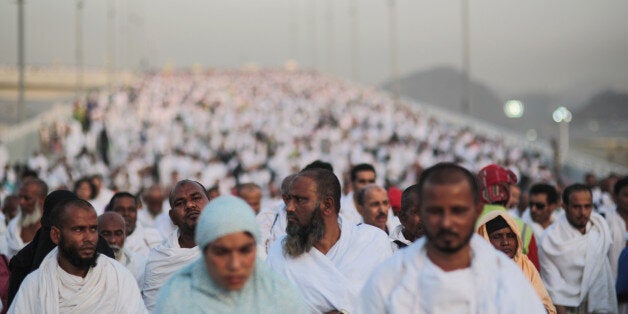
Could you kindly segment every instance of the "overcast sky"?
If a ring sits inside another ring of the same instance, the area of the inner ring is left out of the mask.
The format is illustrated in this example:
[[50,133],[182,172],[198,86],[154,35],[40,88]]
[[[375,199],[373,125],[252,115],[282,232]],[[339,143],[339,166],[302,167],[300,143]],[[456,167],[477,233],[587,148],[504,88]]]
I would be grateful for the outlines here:
[[[281,65],[290,58],[296,59],[303,67],[317,66],[320,70],[351,79],[352,39],[350,9],[351,0],[113,0],[115,4],[115,62],[117,66],[137,69],[142,60],[151,66],[162,66],[167,62],[180,67],[198,63],[206,66],[233,67],[252,62],[262,65]],[[628,1],[557,0],[553,1],[526,0],[470,1],[471,76],[495,88],[504,98],[512,93],[537,92],[559,92],[588,85],[628,90]],[[460,1],[426,0],[397,0],[399,54],[399,67],[401,75],[442,65],[460,67],[462,58],[461,11]],[[26,0],[26,63],[41,65],[53,63],[73,64],[75,59],[75,1],[59,0]],[[368,84],[377,84],[391,77],[388,1],[383,0],[357,0],[357,47],[358,81]],[[86,0],[84,10],[85,64],[103,67],[107,49],[107,0]],[[0,2],[0,64],[16,64],[17,58],[17,0]]]

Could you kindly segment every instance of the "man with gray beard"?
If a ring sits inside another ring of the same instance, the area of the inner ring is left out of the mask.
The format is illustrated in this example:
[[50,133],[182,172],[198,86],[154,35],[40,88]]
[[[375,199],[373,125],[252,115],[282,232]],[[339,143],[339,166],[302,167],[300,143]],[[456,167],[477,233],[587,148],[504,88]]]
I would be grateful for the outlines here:
[[132,252],[124,248],[125,238],[126,240],[125,227],[125,220],[121,215],[115,212],[106,212],[98,217],[98,234],[105,239],[115,255],[115,259],[126,267],[133,275],[138,283],[138,288],[142,281],[147,260],[145,256]]
[[7,256],[10,258],[18,252],[27,244],[32,241],[37,231],[41,226],[40,221],[43,211],[43,204],[48,192],[48,187],[46,183],[39,179],[31,179],[24,182],[18,193],[19,201],[19,212],[17,216],[10,221],[7,230],[6,237],[8,249]]
[[330,171],[322,169],[310,169],[302,171],[291,181],[288,193],[284,199],[286,203],[287,221],[286,235],[274,243],[270,249],[267,261],[271,268],[283,275],[298,287],[310,312],[315,313],[338,313],[342,311],[353,313],[359,301],[359,293],[366,279],[378,264],[393,253],[386,234],[373,226],[364,224],[356,226],[353,222],[339,217],[341,188],[337,177]]

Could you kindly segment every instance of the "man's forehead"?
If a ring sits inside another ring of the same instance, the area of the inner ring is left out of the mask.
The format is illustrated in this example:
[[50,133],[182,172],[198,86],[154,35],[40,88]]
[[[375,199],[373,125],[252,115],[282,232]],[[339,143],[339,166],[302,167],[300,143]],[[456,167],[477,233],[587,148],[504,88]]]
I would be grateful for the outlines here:
[[99,226],[103,229],[123,229],[124,227],[125,222],[123,217],[119,214],[114,212],[106,212],[98,218],[98,222]]
[[102,228],[100,229],[115,230],[124,230],[124,223],[122,222],[117,219],[112,218],[108,218],[98,224]]
[[582,190],[583,191],[576,191],[572,192],[569,196],[570,201],[592,202],[592,196],[590,192]]
[[388,195],[386,191],[386,190],[381,187],[372,187],[367,190],[365,194],[365,198],[369,199],[372,198],[383,198],[388,199]]
[[545,193],[537,193],[535,194],[531,194],[530,196],[531,198],[547,200],[547,194]]
[[128,206],[135,206],[135,199],[131,197],[127,196],[122,196],[117,198],[116,198],[113,205],[114,207],[119,206],[127,205]]
[[197,193],[197,192],[202,194],[203,192],[200,186],[197,184],[193,182],[184,182],[176,186],[173,194],[174,198],[178,198],[186,196],[192,194]]
[[92,224],[96,225],[98,222],[96,211],[93,208],[85,206],[71,206],[66,209],[66,214],[62,222],[66,225],[81,225],[86,222],[91,225]]
[[366,177],[368,178],[372,177],[375,178],[375,172],[374,172],[371,170],[363,170],[356,173],[356,177],[357,179]]
[[[422,195],[419,195],[419,198],[423,198],[423,204],[432,200],[443,200],[451,197],[443,192],[450,193],[458,193],[467,194],[473,198],[470,184],[465,180],[459,180],[461,181],[450,183],[436,183],[426,182],[422,189]],[[430,197],[425,197],[425,195],[430,195]]]
[[317,187],[316,182],[311,178],[303,176],[299,176],[293,180],[290,186],[290,192],[293,193],[297,191],[302,192],[306,190],[314,191],[315,192]]

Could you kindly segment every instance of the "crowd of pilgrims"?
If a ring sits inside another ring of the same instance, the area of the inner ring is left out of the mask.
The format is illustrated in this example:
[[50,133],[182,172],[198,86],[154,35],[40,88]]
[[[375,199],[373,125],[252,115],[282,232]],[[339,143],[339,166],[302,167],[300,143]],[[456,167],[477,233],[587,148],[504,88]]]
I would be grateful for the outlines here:
[[0,249],[11,272],[0,296],[3,308],[11,313],[70,312],[147,313],[628,313],[628,178],[623,174],[610,174],[598,183],[595,174],[587,174],[583,182],[564,186],[555,178],[545,156],[519,147],[507,146],[498,136],[477,135],[470,129],[448,124],[380,91],[314,73],[273,70],[224,70],[198,73],[151,73],[134,85],[91,93],[75,105],[74,118],[42,127],[40,134],[42,150],[32,155],[24,166],[9,165],[6,150],[0,147],[1,188]]

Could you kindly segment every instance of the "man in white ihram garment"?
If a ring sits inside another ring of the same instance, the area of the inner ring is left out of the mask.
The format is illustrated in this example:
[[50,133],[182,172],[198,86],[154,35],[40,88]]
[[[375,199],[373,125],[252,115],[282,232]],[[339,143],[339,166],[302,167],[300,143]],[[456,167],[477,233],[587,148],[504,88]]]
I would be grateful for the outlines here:
[[582,184],[573,184],[564,189],[562,197],[565,209],[565,214],[554,222],[544,233],[539,248],[539,259],[541,266],[541,276],[549,294],[556,307],[558,313],[616,313],[618,305],[615,290],[615,279],[609,258],[612,239],[609,228],[603,217],[593,211],[593,199],[591,191],[588,187]]
[[356,224],[362,223],[362,218],[357,209],[357,193],[368,184],[375,184],[376,176],[375,168],[369,164],[359,164],[351,168],[350,176],[352,191],[341,198],[340,214],[349,220]]
[[163,240],[159,232],[152,228],[144,228],[141,223],[138,223],[138,212],[139,202],[135,196],[127,192],[119,192],[114,194],[107,206],[106,211],[112,211],[121,215],[125,221],[125,233],[126,235],[125,246],[127,250],[144,256],[148,255],[151,249],[161,244]]
[[156,304],[159,290],[174,273],[193,262],[200,256],[200,252],[195,241],[195,230],[200,214],[209,201],[207,197],[205,188],[199,182],[188,180],[178,181],[169,195],[169,199],[171,207],[169,214],[174,224],[178,227],[162,244],[151,250],[146,265],[143,283],[141,287],[143,299],[148,310],[152,311]]
[[426,235],[409,246],[397,252],[374,271],[361,292],[361,313],[545,313],[544,307],[530,284],[516,265],[505,255],[497,251],[485,240],[474,233],[475,222],[482,210],[479,200],[478,186],[473,175],[467,170],[452,163],[441,163],[425,170],[422,174],[418,183],[419,195],[419,212]]
[[50,234],[52,241],[58,246],[45,257],[39,268],[26,277],[9,309],[9,313],[147,313],[139,290],[131,273],[121,264],[108,257],[100,255],[96,252],[96,243],[98,239],[96,210],[85,200],[71,200],[54,208],[59,214],[53,214],[52,228]]
[[43,204],[48,192],[48,187],[45,182],[39,179],[29,179],[23,183],[19,191],[19,213],[8,223],[6,234],[6,239],[8,251],[7,257],[11,258],[32,241],[37,231],[41,227],[40,220],[43,213]]
[[106,212],[98,217],[98,232],[106,241],[111,249],[113,250],[116,260],[125,266],[133,275],[138,283],[138,287],[142,283],[146,262],[146,256],[129,251],[124,247],[125,239],[125,222],[122,216],[115,212]]
[[310,169],[300,172],[291,182],[286,201],[287,222],[287,235],[277,240],[271,247],[267,260],[270,267],[284,276],[298,287],[307,307],[311,313],[346,312],[353,313],[359,302],[359,293],[368,275],[378,264],[392,254],[392,249],[386,233],[367,224],[357,225],[339,216],[340,184],[333,172],[322,169]]

